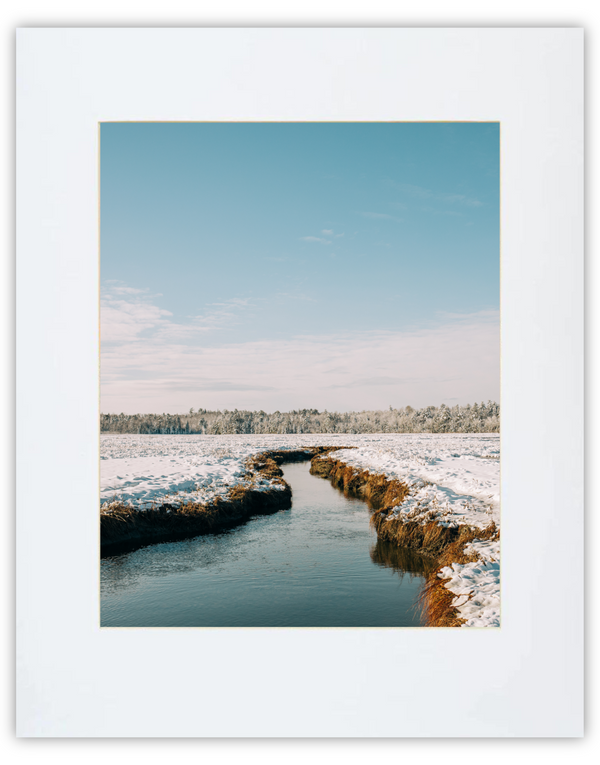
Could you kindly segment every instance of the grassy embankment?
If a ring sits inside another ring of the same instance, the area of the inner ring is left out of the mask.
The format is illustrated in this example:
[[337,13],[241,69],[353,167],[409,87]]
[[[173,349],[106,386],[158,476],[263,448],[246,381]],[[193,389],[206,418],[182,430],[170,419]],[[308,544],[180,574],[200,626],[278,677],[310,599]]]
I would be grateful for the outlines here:
[[[123,504],[112,505],[109,511],[100,513],[100,538],[102,555],[155,543],[180,539],[213,532],[242,523],[254,515],[273,513],[291,507],[292,494],[289,486],[283,479],[283,472],[279,466],[284,462],[308,461],[315,456],[341,448],[337,446],[322,446],[292,451],[268,451],[254,455],[247,460],[245,482],[231,488],[225,497],[219,497],[207,504],[191,503],[183,505],[162,504],[147,510],[139,510]],[[272,480],[275,487],[264,490],[255,484],[260,478]]]
[[482,540],[499,538],[499,530],[493,521],[483,530],[464,525],[452,528],[443,526],[433,519],[424,523],[416,521],[404,521],[400,518],[388,518],[393,509],[405,499],[410,489],[405,483],[347,465],[343,462],[329,457],[320,460],[317,454],[311,461],[310,473],[329,479],[333,485],[365,500],[373,511],[370,522],[376,531],[379,539],[392,542],[402,548],[407,548],[434,559],[436,563],[435,569],[428,574],[420,601],[424,621],[427,626],[457,627],[464,623],[451,603],[456,596],[443,585],[449,580],[438,577],[440,569],[453,563],[463,564],[477,559],[477,555],[464,553],[466,545],[476,539]]

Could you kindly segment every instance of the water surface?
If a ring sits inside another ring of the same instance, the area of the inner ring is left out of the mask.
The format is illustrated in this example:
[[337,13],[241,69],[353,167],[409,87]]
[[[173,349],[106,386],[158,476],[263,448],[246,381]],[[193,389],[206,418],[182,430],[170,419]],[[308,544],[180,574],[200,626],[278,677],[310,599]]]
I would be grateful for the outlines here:
[[222,627],[333,627],[420,626],[420,615],[413,605],[432,562],[406,550],[378,541],[369,524],[369,509],[363,501],[343,495],[327,481],[309,474],[309,462],[283,465],[285,479],[294,491],[292,509],[254,518],[244,525],[215,534],[180,541],[152,545],[135,551],[104,558],[101,562],[101,626]]

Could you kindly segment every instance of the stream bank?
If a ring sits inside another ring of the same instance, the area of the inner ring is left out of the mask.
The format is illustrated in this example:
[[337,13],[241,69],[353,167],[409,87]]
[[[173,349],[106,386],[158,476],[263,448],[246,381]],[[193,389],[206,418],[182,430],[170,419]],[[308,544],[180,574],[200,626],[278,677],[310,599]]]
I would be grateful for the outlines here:
[[100,512],[100,544],[102,556],[119,551],[132,550],[144,545],[187,538],[202,534],[211,533],[243,523],[253,516],[274,513],[291,506],[292,496],[290,487],[284,480],[280,466],[284,461],[292,463],[310,460],[314,457],[345,447],[335,446],[317,446],[299,450],[275,450],[259,453],[249,458],[246,464],[247,473],[244,482],[232,487],[225,498],[218,497],[210,503],[202,504],[190,502],[180,505],[165,503],[143,510],[124,504],[113,504],[108,512]]
[[437,627],[459,627],[467,622],[458,612],[458,605],[464,605],[474,597],[475,589],[458,598],[455,593],[447,588],[453,568],[480,561],[480,557],[473,544],[500,539],[500,531],[493,520],[483,529],[464,524],[441,523],[433,517],[428,519],[410,520],[394,512],[410,494],[410,487],[404,482],[346,464],[343,460],[328,456],[316,455],[311,460],[311,473],[329,480],[332,485],[366,501],[373,511],[370,522],[375,530],[380,541],[391,543],[401,550],[412,550],[420,555],[433,557],[436,561],[435,567],[428,572],[427,579],[420,597],[420,603],[426,626]]

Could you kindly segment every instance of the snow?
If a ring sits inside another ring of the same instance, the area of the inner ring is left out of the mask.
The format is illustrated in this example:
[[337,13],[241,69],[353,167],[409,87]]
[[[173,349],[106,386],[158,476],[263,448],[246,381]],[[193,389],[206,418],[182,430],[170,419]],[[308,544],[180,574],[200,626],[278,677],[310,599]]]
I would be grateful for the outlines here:
[[207,503],[219,496],[225,496],[232,487],[238,484],[251,485],[257,490],[280,489],[282,484],[260,477],[248,478],[245,465],[247,457],[268,449],[300,449],[315,445],[343,443],[339,436],[270,436],[142,435],[101,434],[101,511],[108,512],[114,504],[125,504],[140,510],[165,503],[179,505],[189,502]]
[[175,459],[168,456],[152,456],[112,459],[102,463],[102,479],[101,498],[104,502],[117,501],[142,509],[146,508],[157,502],[174,503],[184,503],[188,501],[203,503],[227,491],[229,487],[239,482],[245,472],[239,460],[231,456],[220,460],[215,454],[208,454],[203,457],[199,455],[178,455]]
[[500,442],[498,434],[405,434],[399,435],[379,436],[379,441],[365,443],[359,449],[330,453],[332,458],[339,459],[352,466],[407,483],[410,491],[408,498],[389,516],[425,522],[436,518],[441,525],[452,526],[464,524],[484,529],[492,520],[499,526],[499,458]]
[[476,540],[465,547],[466,554],[475,553],[481,558],[474,562],[463,564],[454,563],[450,566],[442,568],[438,574],[439,578],[450,579],[444,585],[456,595],[452,604],[457,610],[460,617],[466,620],[463,627],[500,627],[500,542],[496,540]]
[[[251,455],[267,450],[296,450],[321,445],[353,446],[358,448],[332,452],[328,455],[356,468],[403,481],[409,485],[409,496],[395,508],[390,517],[426,522],[432,520],[446,526],[466,524],[483,530],[492,520],[500,526],[500,435],[487,434],[381,434],[225,435],[101,435],[101,512],[110,512],[113,503],[124,503],[141,510],[161,504],[205,503],[225,494],[236,484],[253,485],[258,491],[281,487],[281,483],[247,475],[246,462]],[[444,585],[456,596],[454,604],[467,626],[499,626],[500,580],[499,541],[475,541],[466,549],[481,558],[473,563],[451,565],[438,574],[449,581]]]

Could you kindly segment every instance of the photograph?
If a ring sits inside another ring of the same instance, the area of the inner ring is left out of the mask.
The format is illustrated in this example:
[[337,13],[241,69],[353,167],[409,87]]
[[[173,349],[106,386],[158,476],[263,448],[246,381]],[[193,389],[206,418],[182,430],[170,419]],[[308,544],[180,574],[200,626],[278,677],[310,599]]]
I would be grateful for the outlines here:
[[104,628],[501,628],[500,155],[501,122],[113,122],[99,122],[100,402],[99,625]]

